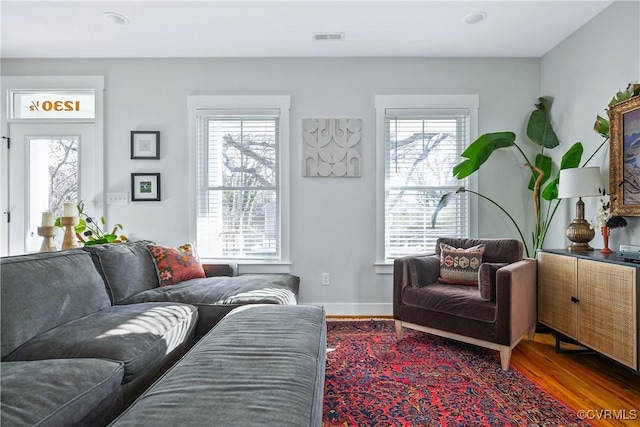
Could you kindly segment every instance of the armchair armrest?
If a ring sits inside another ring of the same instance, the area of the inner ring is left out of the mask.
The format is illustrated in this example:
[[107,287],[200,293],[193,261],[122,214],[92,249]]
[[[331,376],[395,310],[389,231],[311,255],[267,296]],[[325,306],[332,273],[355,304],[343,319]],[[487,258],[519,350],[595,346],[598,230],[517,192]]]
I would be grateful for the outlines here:
[[[413,284],[416,286],[435,282],[439,273],[439,256],[432,254],[421,254],[417,255],[411,255],[394,259],[393,280],[393,309],[395,318],[400,318],[401,303],[402,299],[401,297],[403,288]],[[428,265],[437,265],[437,269],[429,268]],[[412,270],[414,271],[412,279]],[[428,274],[427,271],[433,271]]]
[[499,269],[496,274],[496,290],[497,328],[498,344],[508,345],[515,342],[533,327],[537,319],[537,263],[535,259],[526,258],[522,260],[508,265]]
[[204,263],[203,268],[205,272],[205,277],[211,277],[226,276],[230,277],[237,276],[237,264],[233,263],[215,263],[217,264]]
[[484,301],[491,301],[495,302],[496,298],[496,280],[497,272],[499,269],[509,265],[509,263],[485,262],[480,265],[478,272],[478,280],[481,297]]

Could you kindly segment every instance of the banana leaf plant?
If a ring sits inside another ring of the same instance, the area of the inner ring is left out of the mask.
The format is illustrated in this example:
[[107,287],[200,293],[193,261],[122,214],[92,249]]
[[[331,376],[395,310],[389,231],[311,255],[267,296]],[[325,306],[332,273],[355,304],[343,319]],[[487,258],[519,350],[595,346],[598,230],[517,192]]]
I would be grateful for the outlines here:
[[[538,249],[542,248],[548,228],[560,202],[558,196],[559,170],[578,167],[583,153],[583,146],[579,141],[574,144],[563,154],[559,167],[555,168],[551,157],[545,151],[558,147],[560,143],[551,123],[550,110],[551,101],[547,98],[541,97],[535,109],[530,115],[527,127],[527,136],[541,148],[532,163],[523,150],[516,142],[516,135],[512,132],[495,132],[482,135],[469,146],[460,156],[465,159],[453,167],[453,175],[459,179],[463,179],[475,173],[490,157],[496,150],[510,148],[515,149],[522,158],[524,166],[530,170],[531,174],[526,187],[532,192],[532,203],[535,216],[535,226],[531,238],[531,245],[528,244],[521,229],[513,216],[496,201],[480,193],[461,187],[454,191],[446,193],[441,197],[438,205],[432,215],[432,226],[435,226],[439,212],[448,205],[449,201],[458,194],[466,192],[473,194],[493,204],[505,214],[514,225],[524,246],[527,258],[536,253]],[[546,209],[541,205],[541,199],[547,200]]]
[[[605,111],[609,114],[609,108],[621,102],[636,96],[640,96],[640,84],[634,84],[630,83],[624,91],[619,91],[611,100],[608,105],[608,107]],[[609,120],[599,115],[597,115],[596,121],[594,125],[594,130],[598,133],[605,138],[605,142],[609,139],[610,133],[609,124]]]

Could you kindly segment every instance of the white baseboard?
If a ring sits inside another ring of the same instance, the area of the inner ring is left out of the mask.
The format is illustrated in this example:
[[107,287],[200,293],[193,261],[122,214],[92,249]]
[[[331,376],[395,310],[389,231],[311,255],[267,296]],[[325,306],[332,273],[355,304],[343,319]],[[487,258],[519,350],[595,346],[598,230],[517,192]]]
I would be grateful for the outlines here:
[[350,316],[354,315],[361,316],[392,316],[393,305],[389,303],[303,303],[300,305],[311,305],[324,307],[325,311],[327,315],[339,315]]

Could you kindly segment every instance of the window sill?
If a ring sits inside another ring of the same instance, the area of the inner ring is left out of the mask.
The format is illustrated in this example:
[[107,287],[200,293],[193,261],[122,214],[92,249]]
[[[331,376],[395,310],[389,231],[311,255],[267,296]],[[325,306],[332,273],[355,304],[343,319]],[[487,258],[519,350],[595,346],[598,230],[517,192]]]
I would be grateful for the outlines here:
[[389,263],[377,262],[374,265],[376,274],[382,274],[389,275],[393,274],[393,263]]

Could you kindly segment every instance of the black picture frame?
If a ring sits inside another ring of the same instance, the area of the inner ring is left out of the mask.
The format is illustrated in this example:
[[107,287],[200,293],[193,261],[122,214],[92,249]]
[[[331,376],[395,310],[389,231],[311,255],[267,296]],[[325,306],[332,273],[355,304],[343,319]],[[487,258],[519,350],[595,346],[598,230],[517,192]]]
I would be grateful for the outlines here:
[[161,201],[161,173],[131,173],[131,201]]
[[131,131],[131,159],[155,160],[160,159],[160,131]]

